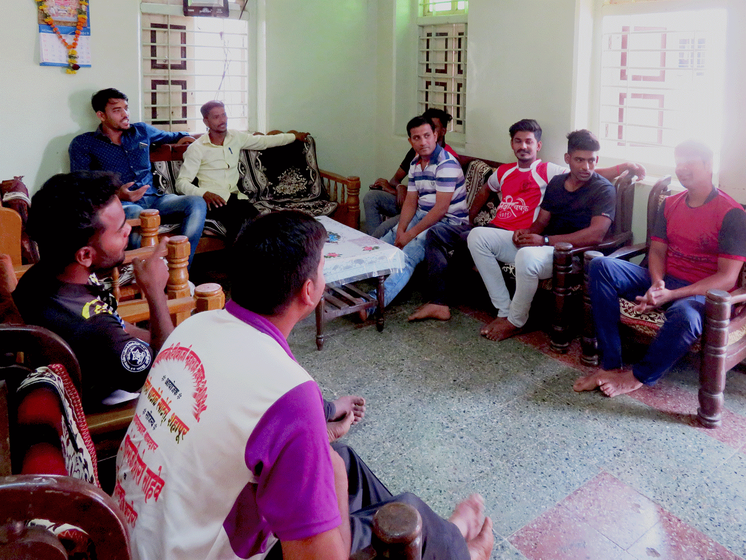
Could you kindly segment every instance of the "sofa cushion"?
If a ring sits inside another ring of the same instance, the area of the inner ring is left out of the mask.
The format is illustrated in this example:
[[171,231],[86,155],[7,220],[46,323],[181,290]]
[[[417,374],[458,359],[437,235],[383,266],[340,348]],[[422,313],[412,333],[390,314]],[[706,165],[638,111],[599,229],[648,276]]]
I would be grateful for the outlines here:
[[254,150],[246,151],[246,171],[238,187],[254,202],[258,201],[273,204],[308,202],[327,198],[320,175],[316,157],[315,142],[310,135],[307,142],[297,142],[264,150]]
[[[470,162],[467,168],[465,179],[465,184],[467,191],[467,203],[470,208],[480,189],[494,171],[490,165],[476,158]],[[497,208],[499,204],[499,195],[491,192],[487,202],[474,219],[474,226],[485,226],[496,216]]]

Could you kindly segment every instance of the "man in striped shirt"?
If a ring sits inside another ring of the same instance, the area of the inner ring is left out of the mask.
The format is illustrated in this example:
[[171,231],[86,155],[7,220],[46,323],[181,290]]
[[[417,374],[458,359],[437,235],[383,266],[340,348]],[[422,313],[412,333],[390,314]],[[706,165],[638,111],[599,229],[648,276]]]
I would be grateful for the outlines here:
[[409,141],[417,156],[411,161],[407,191],[398,226],[387,233],[382,240],[402,249],[406,256],[406,264],[403,271],[390,275],[384,284],[384,306],[388,306],[409,280],[417,264],[425,258],[427,229],[440,222],[456,225],[468,223],[467,195],[463,173],[459,162],[438,144],[433,122],[429,118],[422,116],[413,118],[407,125]]

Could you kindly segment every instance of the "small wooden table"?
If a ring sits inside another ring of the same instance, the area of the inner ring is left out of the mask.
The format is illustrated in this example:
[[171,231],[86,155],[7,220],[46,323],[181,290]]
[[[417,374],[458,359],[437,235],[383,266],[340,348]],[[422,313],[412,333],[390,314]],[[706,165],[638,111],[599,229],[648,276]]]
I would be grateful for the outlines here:
[[[324,324],[326,320],[376,307],[377,330],[382,331],[384,327],[384,280],[386,275],[403,270],[405,263],[405,255],[400,249],[326,217],[316,218],[326,229],[328,234],[327,241],[323,248],[326,289],[316,309],[317,343],[318,350],[322,350],[324,342]],[[374,277],[378,278],[377,297],[375,298],[352,285],[353,282]]]

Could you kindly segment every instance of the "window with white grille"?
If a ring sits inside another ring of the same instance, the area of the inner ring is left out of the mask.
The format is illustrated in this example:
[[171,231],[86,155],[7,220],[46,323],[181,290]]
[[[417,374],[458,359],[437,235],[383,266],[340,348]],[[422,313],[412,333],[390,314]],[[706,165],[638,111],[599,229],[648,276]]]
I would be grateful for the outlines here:
[[673,147],[685,139],[696,138],[708,144],[718,152],[722,127],[722,102],[724,83],[725,37],[725,9],[603,16],[602,63],[600,86],[599,136],[605,156],[651,164],[667,164],[673,160]]
[[465,133],[467,25],[465,21],[461,23],[443,23],[419,26],[418,112],[422,113],[429,108],[445,109],[453,118],[450,128],[455,133]]
[[421,16],[443,15],[464,14],[466,13],[467,3],[465,0],[422,0],[420,4],[421,8]]
[[225,103],[231,129],[248,130],[248,84],[249,72],[248,21],[238,18],[241,11],[237,2],[231,0],[231,18],[205,17],[187,17],[180,15],[183,4],[181,0],[142,0],[142,70],[143,116],[145,121],[164,130],[200,132],[204,127],[199,109],[206,101],[219,100]]

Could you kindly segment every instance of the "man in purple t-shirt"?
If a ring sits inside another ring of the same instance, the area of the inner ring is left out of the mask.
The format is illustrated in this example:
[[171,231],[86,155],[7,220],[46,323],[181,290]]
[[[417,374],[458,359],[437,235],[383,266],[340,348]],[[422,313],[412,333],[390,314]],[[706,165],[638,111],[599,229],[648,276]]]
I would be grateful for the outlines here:
[[[392,501],[406,502],[418,509],[422,518],[423,559],[488,560],[493,545],[492,522],[484,516],[482,498],[475,494],[459,504],[449,520],[442,519],[412,493],[394,497],[350,448],[330,441],[320,388],[295,359],[286,341],[294,325],[315,310],[325,288],[322,250],[327,233],[317,220],[298,212],[280,212],[257,219],[237,237],[231,274],[232,298],[224,310],[198,314],[181,324],[166,342],[151,371],[117,458],[117,479],[114,495],[131,527],[132,543],[138,559],[265,558],[344,560],[370,544],[372,517],[379,506]],[[347,430],[352,422],[353,410],[341,421]]]

